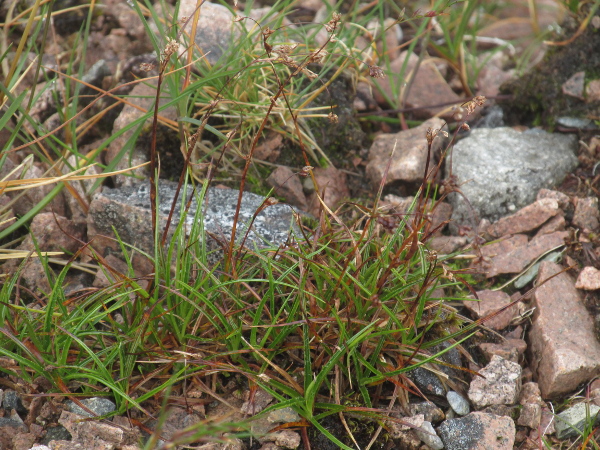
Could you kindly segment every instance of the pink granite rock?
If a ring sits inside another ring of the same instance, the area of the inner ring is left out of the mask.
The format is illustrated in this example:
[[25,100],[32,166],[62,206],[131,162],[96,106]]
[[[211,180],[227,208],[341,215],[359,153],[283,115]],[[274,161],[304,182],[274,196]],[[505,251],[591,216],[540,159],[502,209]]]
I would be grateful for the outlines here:
[[590,290],[596,290],[600,289],[600,271],[594,267],[588,266],[581,271],[579,275],[575,286],[577,289]]
[[[469,300],[463,301],[463,304],[477,319],[491,315],[502,309],[512,301],[509,295],[502,291],[483,290],[477,292],[478,300]],[[512,319],[520,314],[522,307],[517,303],[484,322],[484,325],[492,329],[499,331],[510,325]]]
[[547,198],[538,200],[515,213],[499,220],[490,226],[487,231],[494,239],[505,235],[524,233],[537,229],[551,218],[560,212],[557,200]]
[[564,210],[568,207],[570,203],[570,199],[567,195],[562,192],[544,188],[539,191],[537,196],[537,200],[546,199],[555,199],[558,203],[559,207]]
[[280,166],[271,173],[267,179],[267,181],[274,189],[275,194],[285,199],[289,203],[303,210],[307,210],[307,201],[303,191],[301,182],[298,175],[293,172],[288,167]]
[[522,271],[538,257],[551,250],[559,247],[564,244],[564,239],[568,236],[568,232],[564,231],[559,231],[552,233],[534,237],[531,241],[523,246],[523,235],[515,235],[511,240],[519,237],[517,242],[521,245],[516,245],[514,249],[506,252],[497,252],[495,256],[491,255],[489,250],[485,250],[487,246],[482,248],[485,257],[490,253],[491,260],[487,268],[486,278],[489,278],[503,274],[509,274],[518,273]]
[[531,367],[537,379],[543,398],[553,398],[572,391],[580,384],[587,381],[600,373],[600,345],[595,336],[593,320],[583,304],[573,281],[569,275],[563,272],[542,284],[544,280],[562,271],[562,266],[551,262],[542,262],[538,273],[538,287],[533,296],[534,315],[533,324],[528,337],[531,354]]
[[[334,211],[342,202],[350,197],[350,193],[347,184],[347,177],[345,173],[331,166],[327,168],[317,168],[313,169],[313,173],[318,186],[321,198],[328,207]],[[308,201],[308,209],[314,216],[318,217],[321,209],[322,205],[315,191],[310,197]]]
[[483,343],[479,345],[480,348],[488,361],[492,359],[494,355],[496,355],[513,362],[519,363],[519,362],[527,347],[527,345],[525,341],[521,339],[507,339],[506,341],[497,344],[493,343]]
[[542,226],[539,229],[536,234],[536,236],[540,236],[544,234],[549,234],[553,233],[557,231],[565,231],[566,223],[564,215],[561,210],[561,212],[549,220]]
[[598,199],[595,197],[588,197],[586,198],[579,198],[576,203],[574,215],[572,221],[573,224],[587,232],[598,232],[600,228],[600,212],[598,208]]
[[477,409],[481,409],[487,406],[494,405],[515,405],[519,397],[521,386],[521,367],[518,363],[506,360],[500,356],[494,355],[489,364],[478,373],[482,376],[474,377],[470,384],[468,395],[469,399]]
[[587,102],[596,102],[600,101],[600,80],[592,80],[587,84],[586,91],[586,98]]
[[444,254],[449,254],[454,252],[461,248],[465,247],[468,242],[468,238],[465,236],[435,236],[427,242],[429,248],[439,253]]
[[[461,99],[452,89],[441,74],[436,65],[436,60],[432,58],[419,61],[419,57],[413,53],[409,54],[405,51],[390,64],[390,71],[392,75],[379,81],[379,85],[388,97],[393,97],[393,91],[390,83],[396,82],[394,75],[400,74],[407,58],[406,68],[403,74],[404,82],[410,81],[410,90],[407,95],[405,106],[411,108],[420,108],[413,112],[417,117],[428,118],[443,111],[447,106],[441,107],[436,105],[455,102],[460,105]],[[379,93],[380,101],[386,103],[383,99]],[[451,115],[450,109],[447,115]]]
[[[380,134],[374,141],[369,152],[369,159],[366,170],[369,179],[374,187],[378,188],[385,175],[389,163],[389,170],[385,181],[386,185],[394,182],[415,183],[420,183],[425,175],[425,169],[428,150],[426,135],[428,128],[438,129],[443,127],[445,122],[438,118],[432,118],[419,126],[409,130],[399,132],[395,134]],[[437,154],[443,147],[445,139],[440,133],[433,141],[430,169],[435,163]]]

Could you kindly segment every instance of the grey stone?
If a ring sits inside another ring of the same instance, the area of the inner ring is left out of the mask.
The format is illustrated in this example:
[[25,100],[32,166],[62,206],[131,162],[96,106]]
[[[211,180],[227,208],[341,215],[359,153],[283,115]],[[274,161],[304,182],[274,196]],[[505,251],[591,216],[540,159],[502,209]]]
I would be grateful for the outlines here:
[[505,125],[503,118],[503,111],[501,107],[497,105],[493,105],[482,112],[482,118],[478,120],[476,124],[473,128],[493,128],[504,127]]
[[421,440],[425,444],[432,449],[436,450],[440,450],[444,448],[444,444],[438,435],[430,422],[424,421],[420,428],[421,429],[415,429],[416,434]]
[[8,411],[15,410],[19,413],[26,413],[27,411],[23,405],[21,400],[17,392],[12,390],[4,390],[4,396],[2,404],[3,408]]
[[70,432],[62,425],[55,426],[49,427],[46,430],[46,434],[40,442],[40,444],[46,445],[50,443],[50,441],[54,440],[58,441],[67,440],[71,440],[72,436]]
[[22,420],[15,420],[11,418],[1,417],[0,418],[0,427],[5,427],[20,428],[25,429],[27,428],[25,424],[24,424]]
[[445,387],[438,377],[432,372],[422,367],[415,368],[407,373],[408,377],[416,384],[423,393],[427,394],[431,394],[439,396],[444,396],[446,391]]
[[291,407],[285,407],[287,408],[278,409],[269,413],[267,420],[272,423],[279,423],[300,422],[301,418]]
[[[577,166],[577,158],[575,154],[577,139],[574,135],[551,134],[540,130],[529,130],[521,133],[510,127],[474,129],[471,135],[457,143],[452,152],[452,165],[447,164],[445,176],[454,175],[461,191],[468,199],[479,219],[486,218],[493,222],[508,214],[512,213],[534,201],[539,190],[557,185]],[[463,197],[456,193],[452,193],[449,199],[454,209],[453,218],[457,225],[471,225],[478,222]]]
[[[97,416],[103,416],[115,411],[116,407],[112,401],[105,398],[93,397],[95,398],[83,399],[79,401],[84,405],[90,410]],[[76,414],[87,417],[95,417],[86,411],[78,405],[71,401],[67,401],[66,404],[69,411]]]
[[[234,15],[229,9],[222,5],[206,1],[202,3],[195,33],[195,43],[202,51],[209,63],[213,65],[216,64],[229,48],[232,42],[233,36]],[[178,20],[193,17],[185,25],[184,29],[186,33],[190,34],[192,29],[192,21],[197,5],[196,0],[185,0],[180,2]]]
[[424,420],[433,423],[438,423],[445,419],[445,416],[443,411],[433,403],[429,402],[421,402],[419,403],[411,403],[408,407],[410,415],[414,416],[420,414],[424,415]]
[[600,412],[600,407],[593,404],[580,403],[562,412],[556,416],[556,421],[555,425],[557,436],[560,439],[576,436],[579,434],[577,430],[582,431],[584,427],[591,419],[596,424],[600,423],[598,412]]
[[561,125],[561,126],[569,128],[582,129],[588,130],[598,128],[591,119],[584,119],[573,117],[567,116],[557,117],[557,124]]
[[[149,184],[144,184],[118,189],[108,189],[96,195],[90,205],[88,221],[88,238],[93,239],[97,249],[106,246],[115,247],[115,243],[101,236],[113,236],[113,226],[122,240],[148,252],[152,252],[154,242],[152,234]],[[249,247],[257,246],[278,245],[286,242],[292,229],[293,210],[287,205],[277,204],[264,208],[255,218],[245,244]],[[221,242],[229,242],[233,224],[233,219],[238,199],[238,190],[209,188],[205,199],[203,217],[204,227],[208,235]],[[244,192],[242,201],[236,235],[239,244],[244,237],[249,224],[255,213],[261,206],[265,198],[261,196]],[[175,193],[177,183],[161,180],[158,189],[159,206],[157,210],[160,217],[160,230],[164,229]],[[198,206],[197,199],[193,199],[184,224],[188,234],[193,227]],[[180,221],[179,204],[177,204],[170,229],[171,235]]]
[[449,391],[446,395],[447,400],[452,408],[458,415],[463,416],[467,415],[470,411],[470,407],[468,401],[461,395],[454,391]]
[[[423,393],[435,395],[442,397],[446,395],[447,390],[445,386],[435,373],[421,366],[406,373],[409,377],[419,388]],[[452,378],[461,377],[460,371],[449,366],[461,367],[462,363],[460,352],[455,348],[451,348],[441,355],[438,359],[451,366],[431,363],[438,370]],[[443,343],[433,347],[428,351],[434,354],[441,352],[448,348],[450,344]]]

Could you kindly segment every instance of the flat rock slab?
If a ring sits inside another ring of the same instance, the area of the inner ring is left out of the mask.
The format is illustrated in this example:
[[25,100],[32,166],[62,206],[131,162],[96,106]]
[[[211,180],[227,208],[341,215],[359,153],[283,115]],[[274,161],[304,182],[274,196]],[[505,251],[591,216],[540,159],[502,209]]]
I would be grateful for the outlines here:
[[538,200],[531,204],[521,209],[517,212],[509,216],[503,218],[489,227],[486,231],[494,238],[498,238],[502,236],[521,233],[526,233],[535,230],[560,212],[558,202],[554,199],[547,198]]
[[[152,253],[153,249],[152,223],[150,205],[150,190],[148,182],[139,185],[117,189],[106,189],[96,195],[90,205],[88,223],[88,238],[94,238],[95,248],[101,248],[97,241],[102,239],[102,235],[114,238],[113,226],[122,240],[144,251]],[[277,204],[265,208],[255,219],[245,244],[250,247],[282,244],[286,242],[292,229],[293,211],[287,204]],[[206,195],[209,203],[203,203],[204,211],[202,215],[206,232],[213,235],[217,240],[228,242],[230,238],[233,224],[233,219],[238,199],[238,190],[209,188]],[[255,213],[262,205],[264,197],[250,193],[244,193],[240,213],[236,235],[237,243],[243,239],[250,221]],[[158,188],[160,229],[164,229],[176,188],[176,183],[161,180]],[[187,234],[192,229],[198,204],[195,198],[191,204],[185,223]],[[179,222],[180,199],[170,227],[171,234]],[[104,239],[101,244],[116,247],[108,240]]]
[[462,192],[469,200],[479,218],[473,218],[473,213],[462,196],[455,193],[451,195],[449,199],[454,208],[453,219],[459,225],[472,225],[478,223],[478,219],[488,219],[493,222],[533,202],[540,189],[558,185],[577,165],[576,149],[577,139],[574,135],[551,134],[541,130],[534,129],[521,132],[505,127],[499,128],[482,128],[473,130],[468,137],[456,143],[452,153],[452,165],[447,164],[446,171],[447,178],[451,174],[455,176]]
[[559,248],[565,244],[564,240],[568,235],[568,231],[558,231],[534,237],[531,241],[527,242],[527,237],[521,234],[515,235],[508,239],[490,244],[482,247],[482,254],[485,260],[484,268],[487,279],[499,275],[520,273],[531,263],[539,257],[552,250]]
[[593,404],[578,403],[578,404],[562,412],[556,416],[556,431],[558,439],[563,439],[580,435],[577,430],[582,431],[593,419],[595,427],[599,423],[600,419],[598,415],[600,409],[597,405]]
[[567,273],[562,273],[541,285],[541,282],[558,273],[564,268],[554,262],[542,262],[537,279],[538,286],[533,297],[534,310],[533,324],[528,336],[531,353],[531,367],[537,378],[542,396],[547,399],[556,397],[574,390],[582,383],[587,381],[600,373],[600,345],[595,337],[593,320],[582,302],[573,280]]

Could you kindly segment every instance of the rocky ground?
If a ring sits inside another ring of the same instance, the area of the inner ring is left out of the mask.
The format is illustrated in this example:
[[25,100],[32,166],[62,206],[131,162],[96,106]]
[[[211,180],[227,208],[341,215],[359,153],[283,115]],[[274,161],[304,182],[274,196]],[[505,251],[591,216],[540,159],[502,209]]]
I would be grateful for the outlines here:
[[[452,383],[420,367],[409,376],[430,401],[412,401],[409,414],[399,409],[387,424],[392,440],[378,448],[437,449],[542,449],[542,436],[553,446],[566,448],[581,427],[600,411],[600,296],[600,221],[597,164],[600,159],[600,79],[596,79],[600,46],[600,18],[597,14],[578,38],[556,50],[522,79],[507,64],[515,50],[511,45],[493,55],[479,73],[476,94],[488,97],[485,107],[469,119],[471,130],[462,130],[438,180],[441,188],[452,192],[430,217],[439,228],[430,243],[431,250],[444,255],[464,249],[462,263],[474,273],[474,299],[451,303],[465,316],[481,322],[482,332],[466,344],[470,357],[449,350],[447,363],[465,367],[479,374],[461,383]],[[349,198],[373,198],[381,184],[385,186],[382,206],[398,216],[405,213],[415,188],[422,182],[427,156],[427,128],[442,129],[464,110],[445,108],[467,97],[448,64],[433,58],[423,60],[399,51],[390,66],[393,72],[406,62],[416,73],[404,104],[413,118],[425,121],[413,129],[398,129],[384,123],[366,126],[356,119],[362,115],[386,115],[386,99],[362,79],[353,90],[342,90],[338,98],[349,97],[347,122],[354,126],[347,148],[337,149],[331,167],[313,169],[326,204],[333,209]],[[96,398],[82,401],[90,412],[60,398],[26,395],[49,389],[43,379],[30,384],[9,375],[1,379],[0,449],[137,449],[140,436],[147,436],[156,424],[119,416],[103,421],[81,421],[82,416],[103,415],[116,409],[110,399]],[[120,174],[92,198],[85,213],[74,196],[59,196],[30,223],[40,249],[76,252],[80,244],[71,237],[108,249],[116,243],[103,239],[115,227],[124,241],[133,240],[144,250],[152,251],[149,189]],[[123,3],[109,0],[89,45],[89,82],[99,85],[125,81],[117,75],[151,57],[145,31],[130,8]],[[259,156],[273,168],[266,182],[294,209],[318,216],[320,205],[314,186],[295,175],[299,168],[283,164],[286,143],[272,135],[261,144]],[[166,439],[192,423],[229,414],[233,422],[258,413],[275,400],[264,391],[237,393],[223,393],[234,414],[220,402],[172,407],[162,429]],[[276,425],[300,422],[300,417],[288,407],[254,421],[253,432],[259,439],[202,446],[213,449],[253,449],[304,448],[299,430]],[[211,188],[205,223],[209,233],[228,235],[238,191],[219,187]],[[283,204],[268,208],[259,217],[250,240],[284,242],[293,210]],[[482,42],[503,42],[529,36],[532,29],[523,26],[524,12],[516,2],[511,14],[481,32]],[[149,106],[154,88],[138,84],[131,92],[131,102],[114,118],[113,134],[141,115],[139,107]],[[217,8],[216,15],[197,31],[205,49],[231,24],[231,12]],[[20,285],[33,292],[49,290],[48,280],[39,262],[32,258],[21,274]],[[69,279],[68,292],[110,284],[103,271],[94,276],[78,275]],[[29,191],[11,210],[15,218],[28,212],[52,187]],[[539,21],[542,27],[565,17],[552,1],[541,2]],[[242,206],[242,222],[251,218],[263,197],[247,193]],[[55,117],[50,99],[32,112],[51,129]],[[177,183],[162,181],[160,211],[167,211]],[[119,136],[107,148],[107,162],[115,156],[134,131]],[[321,1],[299,1],[301,11],[310,17],[319,17]],[[9,174],[24,155],[12,155],[0,169],[0,179]],[[440,134],[434,141],[433,158],[439,158],[450,141]],[[146,161],[147,150],[139,145],[128,165]],[[22,251],[36,249],[30,236],[18,246]],[[27,178],[39,177],[43,168],[33,165]],[[117,269],[125,264],[113,255],[106,260]],[[1,271],[13,271],[19,263],[6,262]],[[15,361],[0,360],[5,370],[14,367]],[[390,92],[389,79],[381,80],[383,92]],[[323,139],[341,130],[324,130]],[[325,442],[312,448],[329,448]]]

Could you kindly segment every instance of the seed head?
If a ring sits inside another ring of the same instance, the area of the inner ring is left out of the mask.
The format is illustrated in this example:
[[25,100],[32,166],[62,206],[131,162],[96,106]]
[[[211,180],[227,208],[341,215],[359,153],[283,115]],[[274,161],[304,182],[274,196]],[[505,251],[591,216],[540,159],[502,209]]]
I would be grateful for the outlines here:
[[141,63],[139,67],[141,68],[139,69],[145,72],[148,72],[154,69],[155,65],[151,63]]
[[279,55],[289,55],[298,47],[298,43],[296,43],[292,45],[280,45],[276,46],[273,48],[273,52]]
[[179,44],[176,40],[171,38],[167,38],[167,43],[163,52],[162,58],[162,62],[167,61],[172,55],[177,53],[179,50],[180,45]]
[[327,31],[327,32],[332,33],[336,30],[341,20],[341,16],[339,13],[335,12],[332,15],[332,19],[327,23],[324,25]]
[[306,166],[302,168],[302,170],[297,174],[301,177],[303,177],[305,178],[309,176],[311,171],[315,168],[312,166]]
[[337,115],[332,112],[331,111],[328,115],[328,119],[330,123],[335,124],[337,124],[339,121],[338,115]]
[[326,50],[322,49],[312,54],[310,58],[312,62],[317,63],[321,63],[328,56],[328,52]]
[[385,74],[382,68],[378,66],[374,65],[370,65],[372,66],[369,66],[369,75],[374,78],[384,78]]

